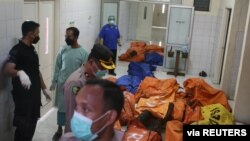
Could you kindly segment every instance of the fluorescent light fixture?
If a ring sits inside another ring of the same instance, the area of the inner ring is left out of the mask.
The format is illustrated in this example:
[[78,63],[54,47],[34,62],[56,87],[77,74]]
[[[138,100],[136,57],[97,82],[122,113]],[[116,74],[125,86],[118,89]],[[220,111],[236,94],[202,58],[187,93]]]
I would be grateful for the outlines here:
[[162,14],[166,13],[165,12],[165,4],[162,4]]
[[49,52],[49,19],[50,18],[46,17],[46,35],[45,39],[46,37],[45,41],[46,39],[45,43],[46,41],[45,46],[45,54],[48,54]]

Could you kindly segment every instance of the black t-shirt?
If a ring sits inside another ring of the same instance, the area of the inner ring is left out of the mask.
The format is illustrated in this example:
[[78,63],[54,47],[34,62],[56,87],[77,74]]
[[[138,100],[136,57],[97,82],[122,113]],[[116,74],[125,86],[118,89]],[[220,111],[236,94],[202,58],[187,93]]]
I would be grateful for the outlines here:
[[19,43],[12,48],[9,53],[9,57],[7,61],[8,62],[14,63],[16,66],[15,70],[23,70],[29,77],[31,81],[31,85],[29,90],[25,89],[21,84],[19,77],[13,77],[12,79],[13,91],[12,89],[13,99],[15,103],[15,116],[28,116],[32,118],[36,118],[40,117],[41,94],[41,86],[39,72],[39,62],[38,55],[35,50],[34,46],[28,46],[21,41],[19,41]]

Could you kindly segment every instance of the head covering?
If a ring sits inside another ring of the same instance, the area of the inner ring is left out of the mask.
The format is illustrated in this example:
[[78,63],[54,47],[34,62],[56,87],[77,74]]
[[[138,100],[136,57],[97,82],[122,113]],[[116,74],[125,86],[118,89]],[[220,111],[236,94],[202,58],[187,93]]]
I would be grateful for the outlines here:
[[110,15],[108,18],[108,21],[115,21],[115,16]]
[[99,62],[103,68],[108,69],[114,69],[115,67],[115,65],[113,61],[112,60],[113,53],[105,46],[100,44],[95,44],[90,53],[90,56],[93,56],[93,58],[96,58]]

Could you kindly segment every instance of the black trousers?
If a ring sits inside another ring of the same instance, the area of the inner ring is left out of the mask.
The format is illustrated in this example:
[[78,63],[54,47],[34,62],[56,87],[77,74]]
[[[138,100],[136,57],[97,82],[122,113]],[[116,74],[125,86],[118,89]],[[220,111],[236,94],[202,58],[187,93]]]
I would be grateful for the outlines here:
[[[112,60],[116,66],[116,62],[117,50],[115,49],[116,50],[111,50],[113,54]],[[109,69],[109,73],[114,73],[115,69],[111,69],[110,71]]]
[[29,119],[25,117],[15,117],[13,123],[13,124],[16,128],[15,133],[14,141],[32,141],[33,136],[36,128],[37,122],[38,119]]

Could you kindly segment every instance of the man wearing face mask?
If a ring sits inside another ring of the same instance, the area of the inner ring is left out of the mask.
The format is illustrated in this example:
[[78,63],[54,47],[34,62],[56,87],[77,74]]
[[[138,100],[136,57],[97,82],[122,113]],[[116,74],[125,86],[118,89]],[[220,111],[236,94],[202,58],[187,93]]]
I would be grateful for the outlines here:
[[58,140],[61,136],[63,133],[62,126],[66,125],[65,124],[66,119],[65,114],[65,110],[63,88],[65,82],[71,73],[78,69],[81,65],[87,61],[88,55],[88,54],[84,48],[80,45],[79,45],[77,41],[79,36],[79,30],[75,27],[70,27],[66,29],[65,41],[67,45],[63,46],[60,50],[57,55],[52,83],[50,90],[52,90],[56,89],[55,104],[56,107],[58,108],[57,117],[58,130],[55,133],[52,139],[54,141],[58,141]]
[[76,97],[76,108],[70,122],[72,132],[65,134],[60,141],[122,141],[123,132],[117,131],[113,128],[116,121],[120,115],[124,102],[124,98],[123,94],[118,86],[112,82],[102,79],[91,79],[86,81],[86,83],[83,88],[81,88]]
[[[115,24],[115,17],[113,16],[109,16],[108,19],[108,24],[104,25],[101,30],[99,34],[100,42],[100,44],[102,44],[108,47],[113,53],[113,62],[116,62],[117,50],[117,43],[120,47],[121,46],[120,37],[120,33],[118,28]],[[115,70],[113,69],[111,70],[109,70],[109,74],[112,75],[116,75]]]
[[106,47],[102,45],[98,44],[95,44],[91,50],[90,55],[89,53],[88,61],[84,64],[77,70],[70,75],[65,84],[64,89],[64,95],[66,110],[66,120],[65,133],[71,131],[70,126],[70,120],[74,112],[75,107],[76,105],[75,101],[75,97],[80,88],[84,86],[86,80],[96,78],[100,78],[104,76],[107,72],[107,70],[116,68],[112,60],[112,56],[113,56],[112,52]]
[[38,55],[35,50],[35,47],[31,44],[36,44],[39,40],[39,24],[33,21],[25,21],[22,25],[22,34],[23,36],[21,40],[10,50],[8,59],[5,65],[3,70],[5,74],[12,77],[12,84],[13,88],[12,93],[15,106],[13,124],[16,127],[14,139],[16,141],[31,141],[33,137],[35,130],[38,118],[40,117],[41,95],[41,89],[48,100],[50,98],[49,94],[39,69],[39,60]]

